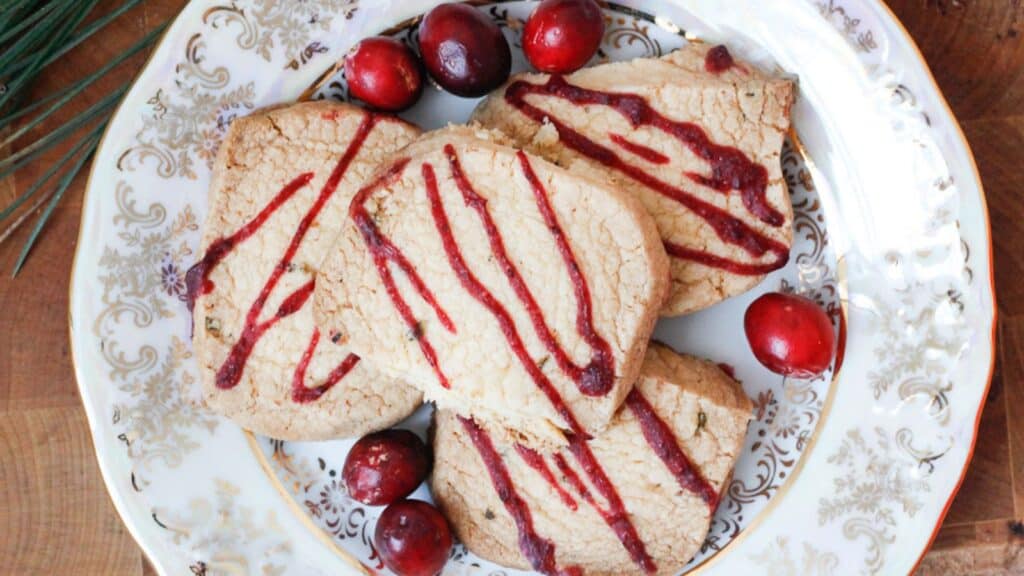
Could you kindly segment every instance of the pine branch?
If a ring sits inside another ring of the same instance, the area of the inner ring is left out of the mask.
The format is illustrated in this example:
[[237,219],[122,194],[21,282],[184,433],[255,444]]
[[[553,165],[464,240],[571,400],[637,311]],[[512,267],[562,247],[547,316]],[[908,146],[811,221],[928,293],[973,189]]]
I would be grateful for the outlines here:
[[0,130],[14,128],[0,137],[0,149],[12,149],[7,155],[0,154],[0,179],[6,178],[38,159],[48,151],[84,129],[84,133],[23,192],[7,205],[0,207],[0,223],[7,222],[0,232],[0,245],[41,208],[40,213],[12,271],[12,277],[22,269],[49,220],[74,180],[94,155],[115,106],[128,91],[129,82],[105,95],[85,110],[19,148],[13,148],[106,75],[133,56],[150,48],[164,31],[166,23],[152,30],[128,49],[69,86],[40,98],[28,99],[28,90],[42,71],[131,9],[141,4],[144,0],[125,0],[116,8],[85,23],[100,0],[0,0]]
[[[15,43],[15,48],[10,49],[0,56],[0,68],[6,66],[5,61],[14,58],[19,53],[15,50],[27,50],[32,52],[31,58],[22,71],[6,82],[5,86],[6,90],[0,98],[0,109],[22,91],[41,71],[48,55],[62,44],[93,8],[98,0],[89,0],[77,6],[74,0],[56,0],[69,3],[63,10],[57,8],[51,17],[62,22],[54,33],[43,26],[33,27]],[[42,47],[36,51],[35,47],[41,43]],[[49,32],[53,36],[46,38]]]
[[1,32],[0,33],[0,45],[1,45],[13,38],[19,33],[28,27],[32,26],[40,20],[44,18],[54,9],[56,5],[52,3],[34,12],[16,24]]
[[127,90],[129,85],[125,84],[111,93],[70,121],[48,133],[29,145],[0,161],[0,180],[26,164],[37,156],[58,143],[81,127],[110,109],[117,103]]
[[0,223],[8,217],[33,195],[51,178],[64,167],[67,162],[73,157],[87,144],[91,137],[100,135],[109,121],[105,120],[91,130],[87,135],[83,137],[67,152],[48,169],[46,173],[34,182],[32,186],[13,201],[12,204],[0,212]]
[[[142,2],[144,0],[126,0],[121,6],[86,26],[67,41],[63,46],[44,61],[43,66],[48,66],[100,30],[108,24],[129,10]],[[12,64],[9,70],[0,69],[0,78],[15,73],[28,62],[27,57]],[[169,23],[165,23],[159,26],[163,30]]]
[[12,278],[16,277],[21,269],[46,223],[71,183],[95,151],[100,138],[98,134],[91,137],[84,151],[71,169],[61,179],[56,191],[50,200],[33,229],[21,252],[12,272]]
[[[95,72],[72,86],[48,109],[37,117],[14,132],[0,143],[0,147],[10,144],[28,132],[62,107],[98,79],[106,74],[122,62],[150,45],[162,32],[165,26],[161,25],[146,35],[143,39]],[[0,122],[0,127],[4,126]]]
[[16,21],[26,7],[32,0],[16,0],[0,10],[0,29],[5,29],[9,26],[11,22]]

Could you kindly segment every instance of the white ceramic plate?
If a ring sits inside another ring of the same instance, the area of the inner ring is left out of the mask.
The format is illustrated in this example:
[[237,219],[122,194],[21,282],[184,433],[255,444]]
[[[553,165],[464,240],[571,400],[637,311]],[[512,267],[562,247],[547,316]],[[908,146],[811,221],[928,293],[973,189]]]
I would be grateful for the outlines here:
[[[790,574],[905,573],[912,570],[937,529],[969,461],[992,364],[994,312],[988,224],[982,191],[967,145],[914,45],[884,5],[874,0],[781,1],[623,0],[606,8],[608,28],[598,60],[660,55],[689,41],[724,42],[745,60],[799,77],[800,94],[782,164],[795,206],[795,245],[790,263],[751,292],[699,313],[659,324],[656,336],[679,349],[729,364],[755,402],[755,416],[734,476],[701,553],[689,564],[693,572]],[[93,166],[72,280],[71,336],[79,384],[103,475],[120,514],[160,573],[336,574],[385,572],[369,538],[379,510],[350,501],[337,478],[350,442],[287,443],[250,435],[200,406],[184,296],[184,272],[195,259],[211,161],[229,121],[256,108],[308,96],[346,98],[344,79],[334,75],[335,64],[359,38],[384,32],[414,43],[412,19],[438,1],[275,0],[193,0],[173,24],[113,120]],[[814,380],[782,379],[757,365],[742,338],[742,311],[761,292],[783,289],[806,294],[825,305],[846,345],[841,366]],[[427,128],[465,119],[475,103],[431,89],[408,117]],[[533,3],[514,1],[479,6],[502,26],[523,69],[517,34]],[[512,574],[456,547],[446,574]],[[424,407],[405,426],[423,431],[430,414]]]

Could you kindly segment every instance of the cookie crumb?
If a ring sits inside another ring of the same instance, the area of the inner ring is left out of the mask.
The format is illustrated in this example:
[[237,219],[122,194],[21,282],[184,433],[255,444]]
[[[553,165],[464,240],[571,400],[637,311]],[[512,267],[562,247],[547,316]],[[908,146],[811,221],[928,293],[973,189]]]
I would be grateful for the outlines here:
[[219,320],[215,318],[207,316],[205,319],[205,328],[208,333],[216,337],[219,337],[221,332],[221,324]]
[[417,322],[412,329],[408,331],[407,339],[410,341],[419,340],[423,335],[423,322]]

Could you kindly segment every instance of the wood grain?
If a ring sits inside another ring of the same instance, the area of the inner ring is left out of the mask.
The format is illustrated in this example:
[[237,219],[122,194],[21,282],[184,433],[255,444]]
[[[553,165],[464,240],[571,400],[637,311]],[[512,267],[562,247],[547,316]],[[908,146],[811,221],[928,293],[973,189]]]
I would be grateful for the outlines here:
[[945,522],[920,569],[920,574],[995,574],[1024,573],[1024,365],[1024,245],[1024,93],[1024,4],[1018,1],[948,0],[892,0],[889,4],[918,43],[963,128],[977,160],[986,192],[992,229],[998,313],[996,372],[985,406],[973,461]]
[[[1024,4],[1019,0],[891,0],[890,5],[918,42],[959,119],[974,150],[985,185],[993,229],[996,279],[1000,317],[997,370],[986,404],[974,460],[943,527],[921,567],[920,575],[1024,573],[1024,300],[1024,102]],[[100,478],[72,373],[67,336],[67,290],[85,179],[79,177],[51,221],[25,270],[15,282],[7,277],[28,230],[22,230],[0,248],[0,424],[0,530],[0,573],[16,575],[59,574],[154,575],[116,514]],[[34,91],[40,96],[62,87],[98,67],[180,9],[185,0],[149,0],[117,22],[115,26],[50,69]],[[138,56],[85,94],[41,129],[52,129],[133,76],[144,59]],[[43,169],[39,163],[0,183],[0,203],[26,188]],[[46,157],[51,161],[64,151],[56,149]],[[100,2],[108,9],[121,1]]]
[[78,405],[3,413],[0,419],[0,491],[4,504],[0,509],[0,521],[5,537],[0,540],[0,558],[4,559],[3,572],[7,574],[135,574],[141,570],[141,554],[112,507],[92,457],[92,444],[85,416]]
[[[143,575],[144,557],[113,508],[97,467],[88,426],[72,373],[67,326],[68,286],[71,258],[75,248],[85,177],[80,175],[53,216],[23,273],[14,282],[8,277],[29,229],[27,225],[0,247],[0,373],[0,534],[0,575]],[[123,16],[95,39],[70,53],[63,61],[52,66],[32,90],[39,97],[64,87],[101,66],[181,8],[185,0],[151,0]],[[97,83],[34,133],[52,130],[123,83],[131,80],[145,60],[140,54]],[[0,201],[3,205],[30,185],[49,162],[64,154],[65,148],[49,152],[44,159],[0,183]],[[99,13],[121,4],[123,0],[105,0],[99,4]]]

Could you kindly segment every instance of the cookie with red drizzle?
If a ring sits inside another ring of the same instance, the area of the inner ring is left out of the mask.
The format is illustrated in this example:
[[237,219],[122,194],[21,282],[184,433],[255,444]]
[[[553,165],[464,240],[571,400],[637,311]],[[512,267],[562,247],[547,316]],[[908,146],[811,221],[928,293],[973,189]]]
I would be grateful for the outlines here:
[[497,136],[465,127],[450,127],[422,138],[380,169],[355,196],[349,210],[349,223],[326,262],[316,288],[316,315],[322,328],[350,334],[349,343],[360,356],[405,376],[440,404],[485,421],[519,428],[538,445],[561,443],[566,432],[586,435],[603,429],[625,396],[638,370],[647,339],[667,288],[667,262],[654,225],[638,201],[629,196],[503,145]]
[[435,462],[431,480],[433,495],[462,542],[474,553],[500,564],[550,574],[675,574],[698,552],[745,437],[752,406],[739,384],[711,362],[680,355],[657,343],[648,349],[641,377],[609,428],[590,441],[575,436],[567,447],[555,452],[534,451],[514,444],[515,433],[491,429],[443,410],[437,414],[434,441]]
[[421,393],[398,380],[383,377],[343,345],[343,334],[324,334],[313,324],[312,305],[316,267],[340,226],[346,206],[361,179],[372,171],[374,158],[392,151],[419,135],[413,126],[346,105],[327,103],[307,103],[255,113],[233,123],[221,147],[211,179],[210,202],[199,258],[187,273],[184,299],[194,314],[193,340],[207,404],[247,428],[281,439],[317,439],[359,435],[387,426],[407,416],[421,402]]
[[577,171],[601,175],[638,196],[655,219],[671,261],[673,288],[663,314],[676,315],[694,311],[751,288],[766,274],[787,264],[792,235],[792,210],[780,166],[781,149],[787,132],[794,91],[792,81],[768,76],[736,60],[726,47],[693,44],[659,59],[641,59],[595,66],[569,75],[522,74],[512,78],[505,88],[489,96],[474,113],[473,120],[508,134],[517,145]]

